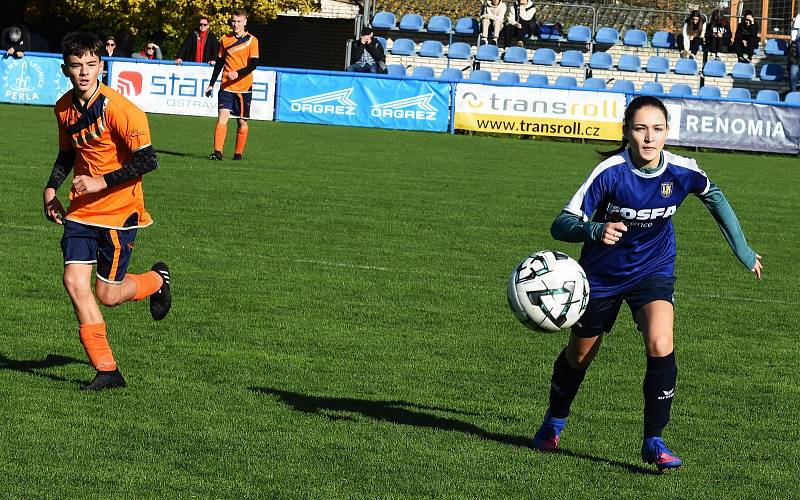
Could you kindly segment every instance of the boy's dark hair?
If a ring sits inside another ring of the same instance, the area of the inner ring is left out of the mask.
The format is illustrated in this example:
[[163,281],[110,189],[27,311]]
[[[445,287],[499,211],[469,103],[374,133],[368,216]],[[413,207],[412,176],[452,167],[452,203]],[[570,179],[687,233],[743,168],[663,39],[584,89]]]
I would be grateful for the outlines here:
[[234,9],[232,12],[232,17],[235,16],[247,17],[246,11],[243,9]]
[[74,56],[81,57],[87,54],[96,55],[101,58],[102,51],[104,44],[95,34],[86,32],[74,32],[68,34],[63,38],[61,47],[64,62],[66,63],[69,56]]

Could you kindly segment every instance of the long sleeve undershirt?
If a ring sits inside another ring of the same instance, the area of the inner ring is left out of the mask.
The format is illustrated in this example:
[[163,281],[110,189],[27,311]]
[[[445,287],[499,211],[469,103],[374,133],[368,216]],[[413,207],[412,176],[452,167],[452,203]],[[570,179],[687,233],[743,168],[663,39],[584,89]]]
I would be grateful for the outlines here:
[[[127,163],[120,168],[103,176],[107,188],[141,176],[158,168],[159,164],[154,148],[150,145],[133,153],[131,161]],[[57,191],[62,184],[73,167],[76,155],[75,151],[60,151],[56,160],[46,187],[55,189]]]

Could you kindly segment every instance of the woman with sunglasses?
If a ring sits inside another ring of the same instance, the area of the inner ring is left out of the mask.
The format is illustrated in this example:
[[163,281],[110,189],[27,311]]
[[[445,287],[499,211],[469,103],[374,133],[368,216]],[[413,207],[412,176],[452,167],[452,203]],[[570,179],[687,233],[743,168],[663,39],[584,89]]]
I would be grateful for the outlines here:
[[160,60],[162,59],[162,55],[160,47],[153,42],[152,40],[148,40],[144,48],[141,52],[134,53],[130,56],[135,59],[141,59]]

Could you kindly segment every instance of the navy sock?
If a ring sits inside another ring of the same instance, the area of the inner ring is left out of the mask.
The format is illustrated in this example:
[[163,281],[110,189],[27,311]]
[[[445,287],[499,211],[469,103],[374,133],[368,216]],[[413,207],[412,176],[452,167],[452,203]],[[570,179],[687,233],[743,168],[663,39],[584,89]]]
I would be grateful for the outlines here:
[[549,404],[550,414],[556,418],[565,418],[569,415],[571,403],[574,399],[585,376],[586,370],[576,370],[571,367],[566,359],[566,347],[560,354],[556,360],[554,365],[549,398]]
[[647,356],[647,369],[643,383],[644,403],[644,438],[659,436],[670,419],[671,406],[675,393],[677,374],[677,369],[674,352],[662,357]]

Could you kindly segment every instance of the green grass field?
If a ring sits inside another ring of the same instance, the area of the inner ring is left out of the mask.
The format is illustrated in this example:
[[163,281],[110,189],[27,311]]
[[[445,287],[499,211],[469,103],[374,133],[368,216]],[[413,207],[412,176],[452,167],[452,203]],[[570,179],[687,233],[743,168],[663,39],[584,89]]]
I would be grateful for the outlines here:
[[552,362],[566,341],[566,334],[536,334],[518,325],[506,305],[505,282],[514,265],[529,252],[549,248],[579,255],[579,246],[551,240],[549,224],[598,160],[591,144],[253,122],[245,162],[208,162],[214,120],[151,114],[151,129],[162,167],[145,178],[146,201],[156,224],[140,232],[130,271],[141,273],[161,258],[172,267],[174,300],[171,314],[161,323],[152,322],[145,302],[104,310],[114,353],[130,387],[91,395],[77,390],[94,375],[78,340],[76,322],[61,280],[60,228],[43,220],[40,197],[58,148],[52,109],[4,105],[0,109],[8,132],[0,136],[3,206],[0,212],[0,423],[0,496],[7,498],[209,498],[232,497],[303,498],[784,498],[797,495],[800,391],[798,333],[798,238],[793,214],[800,212],[798,158],[721,153],[692,154],[735,206],[750,244],[764,257],[765,279],[759,284],[737,261],[700,201],[689,198],[674,218],[678,235],[676,349],[680,374],[667,442],[685,461],[683,470],[660,477],[640,461],[642,389],[645,359],[641,340],[625,309],[586,379],[561,442],[562,454],[541,454],[526,447],[546,407]]

